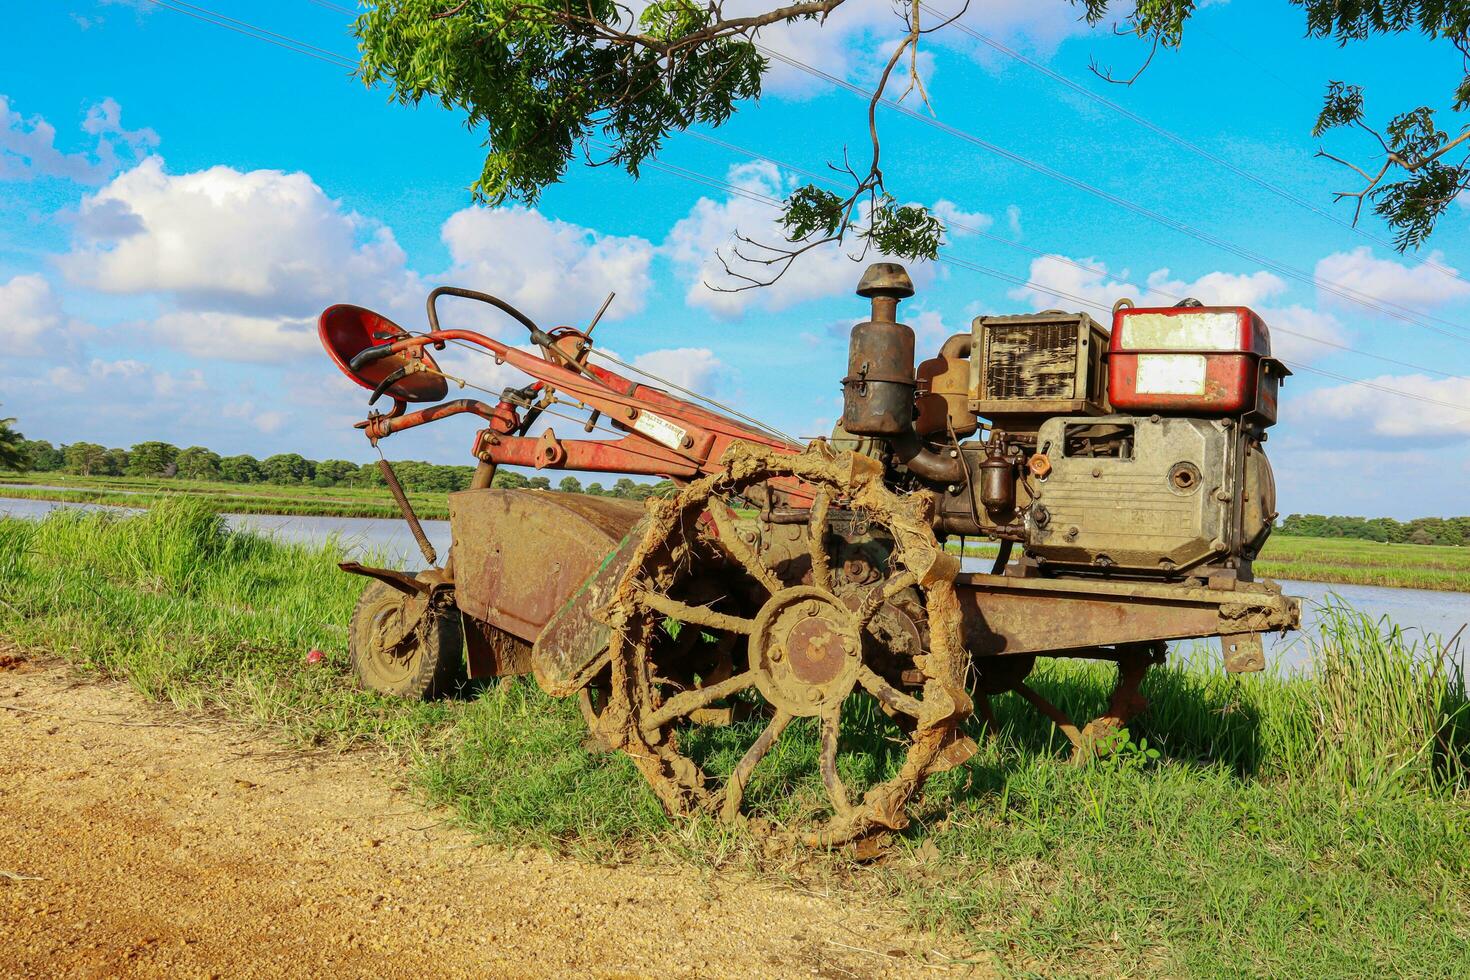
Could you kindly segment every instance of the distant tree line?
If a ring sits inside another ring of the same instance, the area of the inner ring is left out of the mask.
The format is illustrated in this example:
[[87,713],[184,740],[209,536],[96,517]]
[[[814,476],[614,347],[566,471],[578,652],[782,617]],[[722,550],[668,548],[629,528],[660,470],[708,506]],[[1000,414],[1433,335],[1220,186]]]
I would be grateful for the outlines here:
[[[0,420],[0,467],[21,472],[54,472],[85,476],[118,476],[291,486],[344,487],[381,487],[385,484],[376,463],[360,464],[338,459],[312,460],[295,453],[277,454],[261,459],[245,454],[223,456],[199,445],[181,449],[163,441],[146,441],[125,450],[88,442],[77,442],[56,446],[45,440],[28,440]],[[672,482],[640,483],[625,477],[616,480],[609,488],[596,481],[585,486],[574,476],[564,476],[553,486],[551,479],[502,469],[495,475],[495,487],[546,489],[641,500],[673,488]],[[393,462],[394,469],[404,487],[410,491],[447,492],[468,489],[474,470],[472,466],[435,464],[410,460]]]
[[[28,440],[13,428],[14,419],[0,419],[0,468],[26,472],[62,472],[84,476],[126,476],[146,478],[171,478],[244,484],[333,487],[382,487],[384,481],[375,463],[361,464],[335,459],[315,461],[294,453],[278,454],[260,460],[246,454],[222,456],[200,445],[181,449],[161,441],[142,442],[126,450],[82,441],[56,446],[44,440]],[[1418,518],[1404,523],[1393,519],[1291,514],[1278,525],[1277,534],[1306,537],[1362,539],[1376,542],[1470,546],[1470,516],[1447,518]],[[502,469],[494,478],[495,487],[543,489],[638,500],[669,492],[674,485],[668,480],[650,484],[619,477],[609,488],[597,481],[585,485],[569,474],[553,485],[550,479]],[[450,492],[468,488],[474,467],[399,460],[393,468],[407,490],[429,492]]]
[[1326,516],[1311,514],[1291,514],[1283,520],[1277,530],[1280,534],[1319,538],[1346,538],[1388,543],[1430,544],[1458,546],[1470,546],[1470,516],[1447,518],[1425,517],[1402,522],[1389,518],[1368,518],[1345,516]]

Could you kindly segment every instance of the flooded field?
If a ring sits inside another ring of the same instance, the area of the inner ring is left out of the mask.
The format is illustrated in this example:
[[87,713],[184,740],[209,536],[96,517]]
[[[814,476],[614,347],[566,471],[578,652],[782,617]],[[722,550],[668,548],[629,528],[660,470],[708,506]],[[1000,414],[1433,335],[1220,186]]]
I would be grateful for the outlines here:
[[[1286,592],[1303,600],[1304,632],[1313,632],[1323,602],[1332,594],[1375,619],[1385,618],[1406,630],[1423,635],[1436,634],[1447,639],[1470,622],[1470,597],[1463,593],[1353,585],[1281,581]],[[250,530],[283,540],[314,544],[337,543],[353,557],[365,557],[408,568],[420,563],[416,545],[403,521],[396,519],[228,514],[224,516],[230,528]],[[0,497],[0,515],[38,518],[59,507],[136,513],[127,508]],[[1302,666],[1310,656],[1300,634],[1282,636],[1273,634],[1266,637],[1268,661],[1290,668]],[[450,544],[450,529],[448,521],[423,520],[424,530],[440,556],[447,555]],[[970,557],[963,560],[966,571],[989,571],[990,560]],[[1192,651],[1199,641],[1182,641],[1173,646],[1180,655]],[[1460,643],[1461,662],[1470,662],[1466,650],[1470,643]]]

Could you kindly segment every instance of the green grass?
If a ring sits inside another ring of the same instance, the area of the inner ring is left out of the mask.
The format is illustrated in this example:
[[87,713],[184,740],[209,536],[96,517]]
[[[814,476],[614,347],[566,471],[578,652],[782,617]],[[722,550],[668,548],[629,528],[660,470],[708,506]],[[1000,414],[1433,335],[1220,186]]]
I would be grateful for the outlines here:
[[[55,473],[0,476],[0,496],[145,508],[182,495],[199,501],[212,512],[308,516],[388,518],[400,516],[385,488],[286,486],[266,484],[235,484],[206,481],[118,477],[78,477]],[[408,493],[417,514],[424,519],[448,519],[448,507],[445,493]]]
[[[274,514],[299,516],[397,518],[400,514],[383,488],[252,485],[170,479],[117,477],[79,477],[55,473],[0,476],[0,492],[0,496],[146,508],[180,495],[199,500],[214,513]],[[1349,539],[1318,539],[1278,535],[1272,536],[1255,568],[1258,575],[1302,581],[1470,592],[1470,548],[1426,545],[1393,545]],[[417,514],[422,519],[448,519],[446,495],[437,492],[408,494]],[[997,552],[995,543],[967,540],[965,555],[990,558]],[[55,485],[65,489],[44,489],[23,484]],[[755,510],[741,512],[744,517],[755,517]]]
[[1255,568],[1260,575],[1304,581],[1470,592],[1470,548],[1431,545],[1389,544],[1349,539],[1310,538],[1277,534],[1270,538]]
[[[1339,607],[1315,642],[1315,676],[1226,676],[1210,655],[1155,670],[1145,688],[1153,707],[1131,730],[1132,744],[1109,759],[1078,767],[1065,763],[1065,741],[1010,694],[995,700],[1004,731],[965,767],[934,779],[888,861],[859,870],[842,857],[769,849],[769,836],[710,823],[670,824],[623,757],[587,754],[577,710],[522,681],[475,690],[458,700],[429,705],[397,703],[355,690],[346,678],[345,623],[360,582],[335,571],[333,553],[226,532],[202,504],[169,499],[138,519],[60,512],[41,522],[0,520],[0,634],[24,647],[54,651],[80,667],[123,677],[149,696],[253,723],[288,743],[331,747],[378,746],[397,752],[429,800],[452,806],[464,823],[491,841],[539,845],[597,857],[741,868],[881,889],[901,900],[915,923],[950,933],[946,946],[1017,974],[1074,975],[1463,976],[1470,972],[1470,718],[1463,676],[1434,667],[1442,651]],[[747,796],[765,816],[791,816],[815,807],[820,789],[813,739],[793,739],[764,763]],[[1032,683],[1078,717],[1093,714],[1105,703],[1109,677],[1094,664],[1042,661]],[[736,727],[693,739],[690,749],[715,770],[728,766],[751,729]],[[328,654],[317,667],[303,661],[313,646]],[[855,782],[881,774],[846,767]]]

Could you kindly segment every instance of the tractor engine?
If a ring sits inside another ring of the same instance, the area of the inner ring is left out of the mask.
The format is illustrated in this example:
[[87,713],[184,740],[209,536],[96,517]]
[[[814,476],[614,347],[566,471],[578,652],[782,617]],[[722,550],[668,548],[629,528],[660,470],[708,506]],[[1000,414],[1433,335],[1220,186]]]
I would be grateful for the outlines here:
[[914,366],[914,334],[896,318],[898,302],[914,293],[903,267],[882,262],[869,268],[857,290],[873,304],[870,319],[852,328],[841,430],[874,440],[896,476],[941,494],[935,529],[942,535],[992,537],[1002,542],[1002,564],[1015,543],[1021,546],[1020,574],[1200,581],[1220,587],[1252,579],[1251,566],[1276,518],[1274,482],[1263,448],[1267,429],[1276,421],[1278,387],[1290,372],[1271,355],[1268,327],[1245,307],[1207,307],[1192,299],[1167,308],[1136,308],[1125,299],[1115,307],[1111,332],[1082,312],[975,317],[969,332],[950,336],[935,357]]

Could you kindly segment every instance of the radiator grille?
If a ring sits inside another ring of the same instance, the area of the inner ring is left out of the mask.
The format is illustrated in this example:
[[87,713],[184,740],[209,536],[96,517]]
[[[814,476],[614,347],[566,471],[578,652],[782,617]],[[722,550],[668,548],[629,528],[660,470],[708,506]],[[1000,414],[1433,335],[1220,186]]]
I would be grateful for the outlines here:
[[1024,325],[988,325],[985,347],[985,398],[992,400],[1034,399],[1070,399],[1076,397],[1078,330],[1076,324],[1028,324]]

